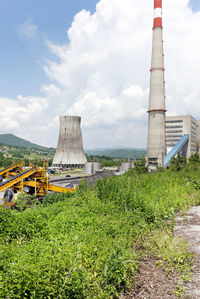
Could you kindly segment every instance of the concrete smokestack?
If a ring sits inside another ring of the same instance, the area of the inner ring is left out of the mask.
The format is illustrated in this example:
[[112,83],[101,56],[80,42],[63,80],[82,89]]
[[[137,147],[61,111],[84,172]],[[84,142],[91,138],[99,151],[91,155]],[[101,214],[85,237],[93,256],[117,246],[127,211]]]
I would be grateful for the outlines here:
[[154,0],[154,14],[153,37],[152,60],[151,65],[150,92],[149,105],[148,136],[148,142],[147,155],[148,163],[160,166],[163,166],[163,159],[166,153],[165,138],[165,114],[166,110],[165,101],[165,93],[164,70],[164,65],[163,42],[162,12],[162,0]]
[[83,148],[83,143],[81,130],[80,125],[81,121],[81,117],[75,116],[60,116],[60,130],[58,143],[56,153],[53,162],[53,166],[56,167],[83,167],[87,161],[86,158]]

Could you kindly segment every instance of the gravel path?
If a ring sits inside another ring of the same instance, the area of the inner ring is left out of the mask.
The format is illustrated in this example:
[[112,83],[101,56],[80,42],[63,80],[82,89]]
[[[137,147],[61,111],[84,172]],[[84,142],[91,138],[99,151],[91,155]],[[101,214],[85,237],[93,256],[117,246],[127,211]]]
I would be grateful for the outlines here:
[[191,281],[187,284],[184,287],[186,291],[186,298],[189,299],[200,299],[200,206],[196,206],[198,207],[193,207],[189,210],[185,216],[180,217],[176,217],[176,221],[175,234],[187,240],[188,243],[190,247],[190,249],[193,253],[195,258],[192,267],[192,274]]

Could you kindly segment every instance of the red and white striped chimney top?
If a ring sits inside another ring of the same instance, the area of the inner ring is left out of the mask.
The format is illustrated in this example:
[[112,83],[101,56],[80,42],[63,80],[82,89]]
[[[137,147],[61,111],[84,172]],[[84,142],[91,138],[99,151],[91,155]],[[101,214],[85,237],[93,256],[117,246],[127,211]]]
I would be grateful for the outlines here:
[[154,28],[159,27],[163,28],[162,27],[162,0],[154,0],[154,26],[153,26]]

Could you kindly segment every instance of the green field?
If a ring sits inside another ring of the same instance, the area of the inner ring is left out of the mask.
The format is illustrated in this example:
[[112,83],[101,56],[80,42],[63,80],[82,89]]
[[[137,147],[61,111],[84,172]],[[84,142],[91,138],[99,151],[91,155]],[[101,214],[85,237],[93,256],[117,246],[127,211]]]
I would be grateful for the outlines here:
[[48,195],[42,204],[35,204],[23,211],[12,210],[0,208],[0,298],[118,298],[120,293],[128,287],[133,280],[141,259],[144,254],[156,257],[160,265],[165,268],[167,274],[178,273],[182,279],[188,280],[191,257],[186,244],[173,236],[174,219],[176,212],[187,209],[192,205],[200,204],[200,197],[199,164],[188,164],[181,171],[169,170],[163,171],[152,174],[142,173],[133,170],[120,177],[110,177],[98,182],[95,187],[89,188],[83,182],[77,193],[73,195]]

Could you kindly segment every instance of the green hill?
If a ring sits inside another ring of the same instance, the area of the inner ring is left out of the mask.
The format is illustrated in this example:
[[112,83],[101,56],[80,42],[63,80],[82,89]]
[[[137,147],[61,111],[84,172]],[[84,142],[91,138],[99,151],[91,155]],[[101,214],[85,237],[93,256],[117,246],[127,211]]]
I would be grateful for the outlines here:
[[123,148],[125,149],[102,149],[86,150],[86,154],[90,155],[99,156],[105,156],[115,158],[135,159],[138,159],[146,155],[146,150],[144,149],[129,149]]
[[0,134],[0,143],[9,145],[14,146],[30,148],[39,149],[46,148],[41,146],[40,146],[36,144],[30,142],[26,140],[16,136],[12,134]]

